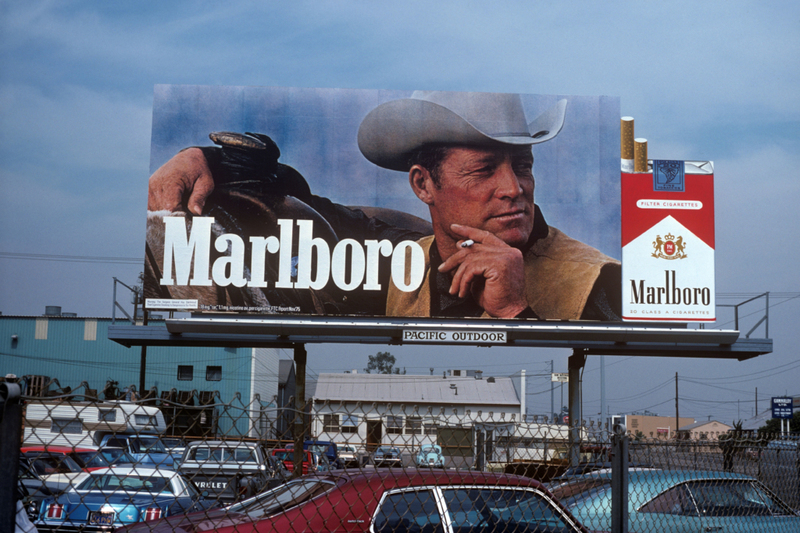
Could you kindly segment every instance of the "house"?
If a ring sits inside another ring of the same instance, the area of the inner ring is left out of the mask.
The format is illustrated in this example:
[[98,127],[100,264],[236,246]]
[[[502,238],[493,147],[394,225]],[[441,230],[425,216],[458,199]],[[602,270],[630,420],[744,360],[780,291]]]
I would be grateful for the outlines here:
[[680,427],[679,430],[680,438],[684,439],[705,441],[712,440],[718,440],[720,436],[726,434],[733,426],[715,421],[710,421],[698,422]]
[[491,439],[494,432],[508,432],[511,424],[518,423],[522,418],[524,407],[511,377],[489,377],[484,379],[480,373],[454,376],[408,375],[363,374],[350,372],[339,374],[328,373],[320,374],[315,386],[309,388],[311,404],[311,435],[318,439],[354,445],[363,455],[382,445],[396,446],[410,453],[423,444],[440,444],[447,449],[444,455],[472,457],[475,430]]

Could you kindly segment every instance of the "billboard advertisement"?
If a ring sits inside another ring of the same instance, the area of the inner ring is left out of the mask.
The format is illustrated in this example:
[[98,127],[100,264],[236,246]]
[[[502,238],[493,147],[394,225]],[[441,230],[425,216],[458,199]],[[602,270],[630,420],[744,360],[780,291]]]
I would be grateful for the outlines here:
[[648,172],[622,172],[623,319],[641,321],[682,322],[710,322],[715,320],[715,270],[714,179],[712,162],[667,161],[653,160]]
[[159,85],[155,88],[148,204],[144,293],[147,308],[213,313],[339,316],[475,317],[529,320],[619,320],[622,314],[620,250],[619,105],[618,98],[524,94]]

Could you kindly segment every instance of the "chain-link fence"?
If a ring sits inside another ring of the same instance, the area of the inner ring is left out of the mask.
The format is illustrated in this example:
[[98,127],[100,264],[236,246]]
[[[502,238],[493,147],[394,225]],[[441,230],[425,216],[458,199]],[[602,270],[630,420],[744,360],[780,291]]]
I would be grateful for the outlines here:
[[131,524],[148,531],[265,530],[287,531],[370,531],[374,533],[477,533],[612,530],[613,484],[622,482],[630,531],[800,531],[800,452],[797,437],[726,432],[703,441],[627,438],[627,470],[606,429],[591,425],[571,426],[552,424],[547,419],[460,405],[456,407],[359,402],[337,403],[311,400],[300,410],[238,395],[226,402],[216,394],[173,391],[125,400],[102,400],[80,388],[48,397],[23,396],[22,442],[19,459],[19,489],[38,531],[104,531]]

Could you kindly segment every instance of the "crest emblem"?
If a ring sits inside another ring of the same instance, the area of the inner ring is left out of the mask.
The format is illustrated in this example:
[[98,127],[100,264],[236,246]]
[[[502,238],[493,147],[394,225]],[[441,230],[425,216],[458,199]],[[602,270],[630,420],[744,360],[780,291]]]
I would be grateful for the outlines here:
[[663,236],[657,235],[656,239],[653,243],[654,252],[651,255],[652,257],[670,260],[687,258],[685,251],[686,243],[684,243],[682,236],[676,237],[669,233]]

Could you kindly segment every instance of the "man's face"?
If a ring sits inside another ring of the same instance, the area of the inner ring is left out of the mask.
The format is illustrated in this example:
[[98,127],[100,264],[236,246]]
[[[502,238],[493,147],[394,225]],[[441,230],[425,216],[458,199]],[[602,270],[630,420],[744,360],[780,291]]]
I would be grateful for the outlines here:
[[478,148],[454,147],[449,150],[439,168],[439,185],[430,189],[432,200],[429,204],[434,227],[457,240],[462,238],[452,233],[450,225],[455,223],[489,231],[511,246],[520,247],[526,243],[533,229],[534,211],[534,179],[532,171],[533,159],[530,147]]

